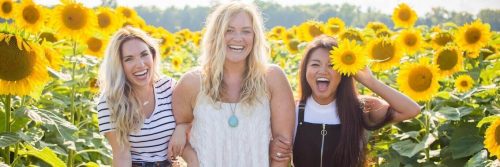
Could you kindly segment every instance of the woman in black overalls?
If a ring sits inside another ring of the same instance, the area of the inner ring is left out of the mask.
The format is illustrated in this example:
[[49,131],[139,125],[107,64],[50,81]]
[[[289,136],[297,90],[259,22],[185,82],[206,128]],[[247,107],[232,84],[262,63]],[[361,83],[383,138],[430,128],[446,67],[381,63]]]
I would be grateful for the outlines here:
[[[367,67],[353,76],[342,75],[333,69],[329,55],[331,50],[338,45],[334,38],[323,35],[312,41],[307,47],[300,66],[300,99],[297,111],[297,126],[295,138],[293,145],[293,162],[295,167],[354,167],[365,166],[365,152],[366,148],[365,129],[372,130],[379,128],[390,122],[398,122],[415,117],[420,111],[420,106],[408,97],[393,89],[376,79]],[[364,85],[382,98],[357,95],[357,91],[354,85],[354,79]],[[285,143],[272,142],[270,154],[277,159],[290,154],[278,146]],[[310,105],[329,106],[327,110],[321,107],[307,107]],[[330,115],[326,118],[321,116],[330,111]],[[309,102],[318,104],[308,104]]]

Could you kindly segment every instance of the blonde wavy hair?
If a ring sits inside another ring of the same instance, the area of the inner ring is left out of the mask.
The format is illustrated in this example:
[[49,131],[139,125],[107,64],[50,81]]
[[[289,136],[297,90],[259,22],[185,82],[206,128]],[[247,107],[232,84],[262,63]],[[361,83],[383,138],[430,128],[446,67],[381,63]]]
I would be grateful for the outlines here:
[[161,58],[158,47],[158,41],[150,37],[143,31],[139,29],[127,26],[119,30],[115,33],[106,49],[106,54],[99,69],[98,79],[101,95],[101,99],[105,99],[110,111],[110,116],[111,120],[115,125],[115,130],[117,134],[118,142],[121,146],[128,144],[128,135],[133,131],[139,130],[144,121],[145,117],[141,111],[142,107],[136,94],[137,94],[127,79],[122,66],[122,47],[124,42],[136,39],[140,40],[148,45],[153,57],[154,64],[151,75],[153,75],[151,83],[152,83],[160,78],[160,62]]
[[223,67],[226,56],[226,44],[224,40],[225,33],[227,30],[230,19],[241,12],[245,12],[251,17],[254,34],[254,40],[253,47],[246,61],[245,70],[243,78],[243,84],[240,96],[240,100],[244,104],[252,105],[259,101],[259,97],[268,96],[268,92],[265,80],[265,76],[267,69],[267,64],[268,48],[266,44],[262,17],[256,5],[237,1],[233,1],[217,6],[215,9],[207,18],[206,29],[201,45],[201,53],[200,61],[202,73],[202,85],[204,93],[210,97],[214,102],[221,101],[221,96],[223,88]]

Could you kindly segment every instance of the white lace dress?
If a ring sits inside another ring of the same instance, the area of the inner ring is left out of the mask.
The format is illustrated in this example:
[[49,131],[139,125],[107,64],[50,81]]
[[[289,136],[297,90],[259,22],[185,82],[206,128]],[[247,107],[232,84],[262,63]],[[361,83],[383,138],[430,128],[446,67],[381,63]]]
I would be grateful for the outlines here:
[[[268,98],[260,98],[261,103],[250,107],[244,107],[242,103],[238,103],[235,108],[235,103],[223,103],[219,102],[213,105],[209,97],[200,92],[193,112],[194,118],[190,135],[190,142],[197,155],[201,167],[265,167],[269,166],[269,157],[268,155],[271,132],[270,121],[270,107]],[[239,122],[237,127],[229,127],[228,120],[232,113],[231,107],[236,109],[234,110]]]

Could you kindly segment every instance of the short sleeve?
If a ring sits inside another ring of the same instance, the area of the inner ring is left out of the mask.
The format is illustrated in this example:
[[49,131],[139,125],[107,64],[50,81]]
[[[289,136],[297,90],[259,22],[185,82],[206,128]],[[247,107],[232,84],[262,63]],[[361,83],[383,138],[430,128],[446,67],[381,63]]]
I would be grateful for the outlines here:
[[99,128],[99,132],[102,136],[103,135],[108,132],[113,131],[115,126],[113,125],[115,124],[111,122],[110,112],[111,113],[105,98],[101,97],[98,102],[97,106],[98,118]]

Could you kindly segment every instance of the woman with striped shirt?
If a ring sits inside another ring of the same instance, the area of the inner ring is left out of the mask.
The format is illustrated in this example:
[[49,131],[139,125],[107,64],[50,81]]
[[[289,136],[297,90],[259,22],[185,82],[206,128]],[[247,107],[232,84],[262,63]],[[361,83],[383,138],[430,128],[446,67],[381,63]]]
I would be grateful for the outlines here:
[[112,148],[113,160],[113,166],[171,166],[167,150],[170,139],[174,137],[175,120],[172,114],[171,99],[173,87],[175,83],[173,79],[160,74],[159,63],[160,65],[160,58],[157,42],[140,30],[132,27],[125,27],[118,31],[113,37],[107,49],[105,57],[99,70],[99,82],[101,95],[97,104],[99,127],[100,131],[108,140]]

